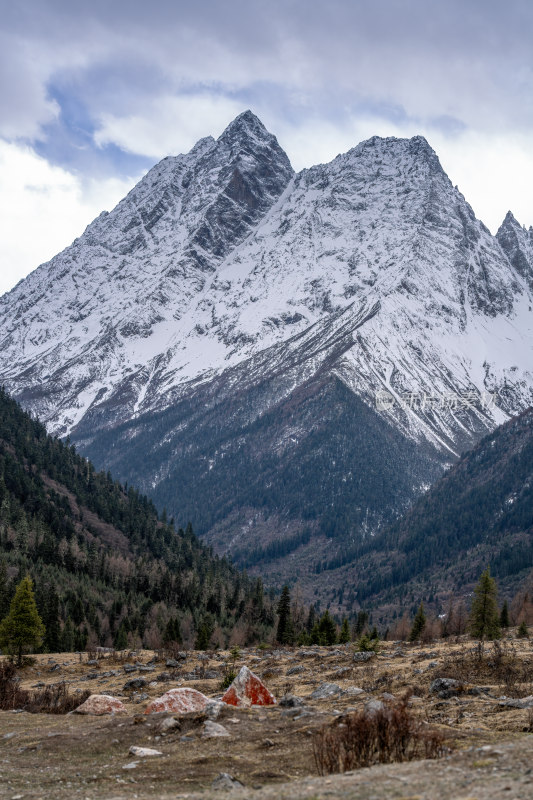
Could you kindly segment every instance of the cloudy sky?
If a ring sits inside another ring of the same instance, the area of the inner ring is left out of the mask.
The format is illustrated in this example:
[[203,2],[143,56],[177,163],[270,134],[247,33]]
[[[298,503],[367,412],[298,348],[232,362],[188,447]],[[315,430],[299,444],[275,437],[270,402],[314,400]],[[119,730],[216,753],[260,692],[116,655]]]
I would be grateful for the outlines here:
[[250,107],[277,136],[296,169],[326,161],[372,135],[425,136],[437,152],[446,171],[493,233],[509,208],[525,226],[533,225],[533,2],[529,0],[279,0],[88,0],[0,0],[0,293],[72,241],[101,210],[111,208],[152,164],[163,156],[187,151],[202,135],[218,135],[237,114]]

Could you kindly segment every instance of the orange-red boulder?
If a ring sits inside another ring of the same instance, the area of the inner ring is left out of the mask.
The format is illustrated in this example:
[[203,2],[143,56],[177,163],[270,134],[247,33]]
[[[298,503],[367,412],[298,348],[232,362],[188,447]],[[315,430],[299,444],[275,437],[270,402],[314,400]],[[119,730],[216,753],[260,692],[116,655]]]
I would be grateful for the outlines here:
[[92,695],[76,709],[74,713],[96,715],[101,715],[123,713],[127,713],[127,710],[123,703],[117,698],[105,695]]
[[191,688],[177,688],[170,690],[160,697],[151,702],[145,710],[145,714],[160,712],[165,712],[183,714],[193,712],[204,711],[210,700],[200,692]]
[[253,673],[244,665],[235,679],[221,699],[224,703],[235,706],[266,705],[272,705],[276,703],[276,699],[257,676]]

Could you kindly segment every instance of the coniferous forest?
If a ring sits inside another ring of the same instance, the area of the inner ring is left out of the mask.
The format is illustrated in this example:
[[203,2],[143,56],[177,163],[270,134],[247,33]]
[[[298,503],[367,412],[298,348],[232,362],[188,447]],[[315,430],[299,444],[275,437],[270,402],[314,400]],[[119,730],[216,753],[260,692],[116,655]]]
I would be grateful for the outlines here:
[[4,391],[0,389],[0,620],[7,612],[16,584],[28,574],[33,579],[38,610],[46,628],[43,648],[49,652],[77,650],[94,646],[158,648],[171,643],[202,647],[223,646],[231,642],[246,644],[263,640],[271,633],[275,620],[273,598],[265,594],[261,579],[252,579],[198,541],[190,524],[184,529],[176,529],[164,510],[159,514],[152,502],[133,488],[120,485],[109,473],[99,472],[67,442],[49,436],[43,425],[26,414]]

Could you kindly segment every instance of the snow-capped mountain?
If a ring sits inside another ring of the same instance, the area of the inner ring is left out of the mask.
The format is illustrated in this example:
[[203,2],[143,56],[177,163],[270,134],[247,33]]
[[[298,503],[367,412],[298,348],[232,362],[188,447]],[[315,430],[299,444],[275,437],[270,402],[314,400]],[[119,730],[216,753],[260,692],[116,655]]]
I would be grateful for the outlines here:
[[[300,553],[336,548],[323,537],[335,535],[344,543],[370,532],[401,509],[479,436],[533,403],[532,236],[508,215],[495,239],[446,176],[434,151],[421,136],[408,140],[372,138],[330,162],[295,174],[276,140],[250,111],[243,113],[216,139],[203,139],[186,155],[163,159],[110,214],[102,213],[73,244],[0,299],[0,376],[7,389],[60,436],[68,433],[97,463],[140,485],[182,520],[186,514],[218,548],[237,552],[251,563],[262,559],[260,549],[282,538]],[[289,559],[276,561],[271,569],[287,573]]]

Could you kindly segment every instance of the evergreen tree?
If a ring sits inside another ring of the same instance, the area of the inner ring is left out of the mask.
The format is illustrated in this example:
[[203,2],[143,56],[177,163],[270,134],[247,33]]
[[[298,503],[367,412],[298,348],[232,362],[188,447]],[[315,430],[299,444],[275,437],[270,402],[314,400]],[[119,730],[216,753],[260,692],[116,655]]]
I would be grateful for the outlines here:
[[483,573],[474,591],[474,597],[469,618],[469,627],[471,635],[482,642],[486,639],[495,639],[500,637],[500,623],[497,602],[497,587],[496,582],[490,575],[490,568],[488,567]]
[[421,602],[417,612],[414,619],[413,624],[408,639],[411,642],[417,641],[421,636],[426,625],[426,616],[424,610],[423,603]]
[[282,590],[277,609],[278,616],[277,639],[278,643],[288,645],[292,644],[294,637],[293,627],[291,613],[291,601],[289,589],[286,584]]
[[114,640],[114,648],[117,650],[125,650],[128,645],[127,633],[126,628],[123,621],[119,627]]
[[166,626],[165,631],[163,638],[163,643],[166,645],[173,643],[181,643],[181,632],[178,617],[171,617],[168,621]]
[[9,607],[9,589],[7,573],[7,567],[5,559],[1,558],[0,561],[0,621],[8,613]]
[[351,639],[350,630],[348,620],[347,618],[344,618],[342,624],[341,630],[339,636],[339,643],[344,644],[349,643]]
[[200,650],[208,650],[214,629],[213,621],[211,615],[206,614],[203,618],[198,628],[195,645],[195,649]]
[[524,619],[520,624],[517,631],[517,638],[527,638],[529,637],[529,633],[527,625]]
[[500,625],[503,630],[509,628],[510,623],[509,614],[508,603],[505,599],[500,613]]
[[50,588],[46,599],[43,620],[46,630],[44,641],[44,645],[47,651],[52,653],[59,652],[61,645],[61,633],[59,617],[59,598],[55,587]]
[[334,620],[330,615],[327,609],[322,616],[318,625],[318,627],[322,640],[325,645],[332,645],[337,643],[337,627]]
[[9,613],[0,624],[0,646],[10,654],[18,656],[18,664],[22,665],[22,657],[25,652],[38,648],[41,644],[45,631],[43,623],[38,613],[31,578],[27,575],[18,585],[10,605]]

